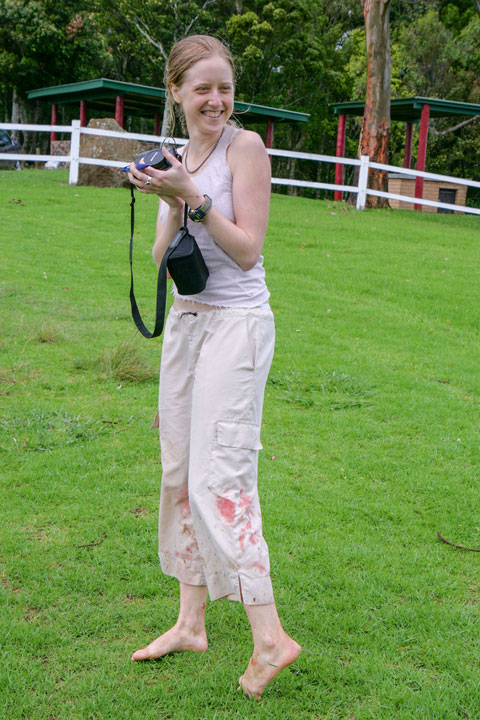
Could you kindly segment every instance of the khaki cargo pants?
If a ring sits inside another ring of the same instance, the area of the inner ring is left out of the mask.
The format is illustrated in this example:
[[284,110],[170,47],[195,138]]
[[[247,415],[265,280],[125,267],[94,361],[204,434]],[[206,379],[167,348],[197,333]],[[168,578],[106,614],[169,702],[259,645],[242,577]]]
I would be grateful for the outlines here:
[[211,601],[223,597],[249,604],[266,604],[274,602],[270,575],[268,549],[262,534],[261,512],[257,488],[257,468],[264,390],[273,355],[275,331],[273,315],[268,306],[254,309],[222,308],[196,312],[171,309],[165,326],[160,375],[159,416],[162,468],[162,477],[159,520],[159,557],[163,573],[176,577],[182,584],[207,585]]

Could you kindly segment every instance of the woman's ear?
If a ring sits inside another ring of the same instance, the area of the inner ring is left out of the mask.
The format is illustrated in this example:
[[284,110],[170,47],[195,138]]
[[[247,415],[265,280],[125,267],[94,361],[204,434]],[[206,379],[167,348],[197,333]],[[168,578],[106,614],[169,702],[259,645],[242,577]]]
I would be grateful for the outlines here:
[[169,87],[171,93],[174,100],[177,104],[181,104],[181,102],[179,90],[179,86],[174,85],[176,84],[171,83]]

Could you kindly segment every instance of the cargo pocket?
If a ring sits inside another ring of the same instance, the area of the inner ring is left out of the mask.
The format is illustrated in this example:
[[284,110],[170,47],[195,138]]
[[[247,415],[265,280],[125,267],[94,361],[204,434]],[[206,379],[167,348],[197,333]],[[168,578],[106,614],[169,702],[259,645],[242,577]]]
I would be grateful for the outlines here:
[[211,464],[208,487],[218,494],[228,493],[229,497],[233,493],[242,491],[246,493],[255,492],[257,481],[257,469],[258,451],[262,449],[260,438],[260,425],[248,422],[217,421],[215,441],[212,450]]

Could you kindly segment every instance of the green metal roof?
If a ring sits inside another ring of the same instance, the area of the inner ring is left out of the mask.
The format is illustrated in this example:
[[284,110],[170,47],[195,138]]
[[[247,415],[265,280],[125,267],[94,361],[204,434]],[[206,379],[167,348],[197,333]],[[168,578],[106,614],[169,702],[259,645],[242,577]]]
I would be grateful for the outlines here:
[[311,114],[294,111],[255,104],[238,101],[234,101],[234,109],[243,115],[243,113],[254,115],[257,122],[262,122],[258,116],[265,116],[265,119],[270,118],[274,119],[280,122],[296,121],[297,122],[307,122]]
[[[101,78],[93,80],[37,89],[28,92],[28,98],[61,104],[78,102],[86,99],[89,107],[114,113],[116,96],[121,95],[124,99],[124,110],[125,114],[144,116],[152,115],[162,110],[166,93],[166,89]],[[306,113],[236,101],[233,109],[240,114],[242,120],[260,123],[272,119],[278,122],[307,122],[310,116]]]
[[[480,115],[480,104],[476,104],[432,98],[420,97],[414,97],[403,99],[395,99],[391,101],[391,120],[395,120],[407,122],[415,122],[420,119],[422,107],[427,104],[430,105],[430,117],[444,117],[448,115],[467,116],[471,116]],[[335,114],[344,114],[358,116],[363,116],[364,110],[364,102],[347,102],[343,103],[334,103],[329,106],[333,108]]]
[[126,114],[138,115],[159,112],[165,97],[165,89],[134,84],[103,78],[92,80],[32,90],[28,92],[28,98],[42,100],[60,104],[78,102],[85,99],[90,107],[114,112],[116,96],[121,95],[124,99],[124,110]]

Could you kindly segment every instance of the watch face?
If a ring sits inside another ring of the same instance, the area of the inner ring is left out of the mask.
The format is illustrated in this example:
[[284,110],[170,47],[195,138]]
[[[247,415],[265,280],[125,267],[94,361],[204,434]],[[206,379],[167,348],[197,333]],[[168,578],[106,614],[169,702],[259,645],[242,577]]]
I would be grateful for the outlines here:
[[194,210],[190,210],[188,214],[190,218],[193,222],[202,222],[206,216],[212,205],[212,200],[208,195],[204,195],[204,199],[202,203],[199,207]]

